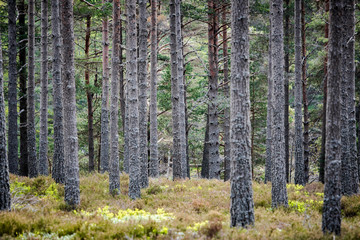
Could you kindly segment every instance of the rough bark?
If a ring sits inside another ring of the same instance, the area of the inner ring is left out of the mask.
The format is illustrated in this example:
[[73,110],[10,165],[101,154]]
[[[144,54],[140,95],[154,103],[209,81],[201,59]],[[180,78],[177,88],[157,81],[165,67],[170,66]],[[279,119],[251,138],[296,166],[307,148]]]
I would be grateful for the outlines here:
[[289,182],[289,92],[290,62],[289,58],[290,52],[289,50],[290,46],[290,8],[289,4],[290,0],[285,0],[285,5],[286,11],[284,12],[285,18],[284,33],[285,34],[284,39],[285,50],[284,61],[285,72],[284,85],[284,97],[285,101],[284,116],[284,120],[285,140],[285,155],[286,177],[286,181]]
[[62,66],[62,60],[61,49],[62,41],[60,31],[61,24],[60,13],[60,7],[59,0],[51,0],[51,9],[52,43],[53,54],[52,58],[53,100],[54,121],[53,125],[54,129],[54,151],[52,167],[52,172],[51,170],[52,178],[58,183],[65,183],[64,156],[64,145],[63,112],[63,91],[61,70]]
[[[109,153],[110,145],[109,140],[110,142],[109,135],[109,65],[108,67],[109,59],[109,53],[108,30],[108,20],[106,16],[102,21],[102,43],[103,47],[102,52],[102,69],[103,73],[102,80],[102,92],[101,115],[101,151],[100,156],[101,172],[109,171]],[[107,0],[102,0],[103,4],[107,2]]]
[[309,115],[308,110],[307,87],[307,74],[306,70],[307,66],[306,55],[306,37],[305,32],[306,28],[305,19],[305,1],[303,0],[301,2],[301,21],[302,53],[302,78],[303,100],[303,111],[304,117],[303,121],[304,127],[303,137],[304,153],[304,165],[305,183],[307,183],[309,179],[309,154],[310,156],[309,147]]
[[[222,23],[224,27],[222,31],[223,43],[223,53],[224,63],[223,72],[224,80],[223,78],[224,86],[224,96],[226,101],[228,102],[230,98],[230,93],[229,72],[228,45],[228,40],[226,24],[227,24],[227,9],[226,5],[223,5],[222,10]],[[224,147],[224,181],[230,180],[230,108],[227,104],[224,110]]]
[[[328,69],[327,67],[328,63],[328,43],[325,44],[325,48],[326,54],[324,60],[324,73],[323,94],[323,109],[322,116],[323,114],[322,123],[322,139],[321,152],[319,162],[319,181],[323,183],[324,183],[325,160],[325,153],[326,133],[326,116],[327,96],[327,89]],[[328,21],[326,21],[325,26],[325,38],[328,38],[329,32],[329,25]],[[329,0],[325,0],[325,11],[329,13]]]
[[150,87],[150,157],[149,172],[149,176],[154,177],[158,177],[159,175],[158,147],[157,120],[157,50],[158,46],[157,39],[157,0],[151,0],[151,64]]
[[61,72],[62,61],[61,52],[61,48],[62,42],[60,32],[60,13],[59,0],[51,0],[52,18],[52,38],[53,60],[52,64],[53,86],[53,94],[54,128],[54,150],[52,172],[52,176],[54,180],[58,183],[65,183],[64,156],[64,134],[63,111],[63,90]]
[[294,91],[295,99],[295,158],[295,184],[305,185],[304,158],[303,138],[302,119],[302,89],[301,66],[301,0],[295,0],[295,8],[294,12],[295,16],[295,74],[295,87]]
[[147,0],[139,0],[139,39],[138,78],[138,84],[139,90],[138,94],[139,100],[139,154],[141,167],[140,182],[140,187],[144,188],[148,186],[148,145],[147,126],[148,122],[147,115],[147,92],[148,88],[147,79],[147,38],[148,34],[147,25],[147,15],[146,8]]
[[119,53],[120,43],[120,20],[120,0],[114,0],[113,5],[113,27],[112,58],[111,89],[111,94],[110,117],[110,158],[109,181],[109,190],[111,194],[120,194],[120,181],[119,158],[119,144],[118,123],[119,101],[119,73],[120,57]]
[[19,33],[18,37],[19,47],[19,63],[18,67],[19,77],[19,115],[20,123],[19,121],[20,139],[20,148],[19,171],[19,175],[24,176],[28,176],[28,166],[27,162],[28,160],[27,137],[27,83],[26,85],[27,77],[27,65],[26,67],[27,61],[26,45],[27,41],[27,26],[25,22],[26,17],[25,0],[18,1],[17,7],[19,12],[18,21],[19,28],[18,29]]
[[209,91],[208,95],[209,99],[208,109],[209,119],[209,139],[208,143],[209,159],[209,178],[213,178],[220,179],[220,168],[219,145],[219,136],[217,104],[218,86],[218,39],[217,34],[218,28],[217,5],[215,0],[208,0],[208,48],[209,70]]
[[141,163],[139,157],[139,122],[138,99],[137,65],[137,42],[136,19],[136,0],[126,0],[127,16],[127,38],[126,42],[127,56],[126,72],[127,86],[127,101],[129,121],[128,122],[128,126],[129,170],[129,175],[130,179],[129,184],[129,197],[132,199],[140,198],[140,185]]
[[341,168],[341,133],[340,135],[341,109],[340,89],[341,83],[339,79],[341,76],[342,68],[341,64],[342,58],[341,48],[342,32],[342,16],[344,13],[343,4],[343,0],[330,0],[330,18],[329,41],[329,51],[328,84],[327,107],[326,116],[327,120],[326,125],[326,137],[325,182],[324,199],[322,219],[322,231],[325,233],[332,233],[339,235],[341,231],[341,211],[340,207],[341,191]]
[[250,115],[250,89],[249,85],[250,75],[249,63],[250,65],[249,46],[249,25],[248,21],[249,15],[249,0],[231,0],[232,10],[231,9],[232,16],[231,27],[232,31],[231,78],[230,110],[231,168],[231,203],[230,207],[231,219],[231,226],[243,227],[254,224],[254,208],[251,175],[251,155],[250,136],[251,132]]
[[[266,137],[266,149],[265,170],[265,180],[264,182],[266,183],[271,181],[271,176],[272,172],[271,168],[272,158],[271,152],[272,154],[272,123],[273,115],[272,111],[273,107],[273,88],[272,67],[271,46],[271,31],[270,29],[269,36],[269,40],[268,61],[268,78],[267,76],[268,84],[267,106],[267,108]],[[270,26],[271,24],[271,18],[270,20]]]
[[49,173],[48,166],[49,168],[48,161],[48,122],[48,79],[48,49],[47,51],[48,40],[47,36],[48,30],[48,0],[42,0],[41,3],[41,80],[40,78],[41,86],[40,113],[40,127],[39,150],[39,174],[44,175],[48,175]]
[[5,111],[5,106],[4,89],[3,85],[4,81],[3,74],[3,64],[2,49],[1,34],[0,37],[0,211],[5,210],[10,210],[11,204],[10,186],[9,175],[9,168],[6,151],[6,132]]
[[61,0],[61,7],[61,29],[63,40],[63,77],[62,81],[64,84],[64,91],[63,95],[64,99],[64,138],[65,146],[64,150],[65,164],[65,202],[71,206],[77,206],[80,202],[79,175],[78,148],[78,140],[76,124],[76,100],[75,93],[76,95],[75,82],[74,49],[73,4],[73,0]]
[[344,1],[343,29],[342,48],[342,69],[341,94],[342,98],[341,121],[341,138],[342,154],[341,161],[342,169],[341,173],[342,193],[345,195],[349,195],[358,194],[359,189],[357,155],[356,142],[356,130],[355,107],[355,50],[354,46],[355,38],[355,4],[354,0]]
[[17,105],[17,67],[16,60],[17,52],[16,29],[16,0],[8,0],[8,35],[9,45],[8,49],[9,61],[9,66],[8,99],[8,150],[9,172],[17,175],[18,171],[18,140],[17,136],[18,126],[17,116],[18,118]]
[[[93,109],[92,105],[93,103],[92,99],[93,97],[93,93],[91,92],[90,83],[90,73],[88,64],[86,62],[85,77],[86,91],[87,97],[88,119],[88,152],[89,150],[88,157],[88,163],[89,171],[95,171],[94,152],[94,137],[93,116]],[[86,20],[86,26],[85,47],[85,53],[87,61],[89,61],[90,42],[91,28],[91,15],[87,15]]]
[[203,152],[203,156],[201,170],[201,177],[204,178],[209,178],[209,152],[208,148],[209,132],[209,119],[208,114],[206,114],[206,118],[205,135]]
[[273,115],[272,124],[272,165],[271,163],[272,171],[272,175],[271,179],[272,183],[272,206],[275,207],[283,206],[288,207],[288,202],[286,185],[285,153],[284,124],[284,53],[283,22],[283,9],[282,0],[271,0],[271,39],[272,75],[274,87],[273,103],[272,108]]
[[28,13],[29,18],[28,21],[28,64],[29,68],[28,75],[28,110],[27,122],[28,138],[28,159],[29,177],[33,178],[38,176],[39,172],[39,163],[36,154],[36,141],[35,118],[35,0],[29,0]]

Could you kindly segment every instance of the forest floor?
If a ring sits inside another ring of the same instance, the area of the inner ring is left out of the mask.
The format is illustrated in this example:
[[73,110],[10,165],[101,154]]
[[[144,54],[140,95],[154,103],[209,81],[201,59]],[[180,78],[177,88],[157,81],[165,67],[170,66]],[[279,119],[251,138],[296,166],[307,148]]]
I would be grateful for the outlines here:
[[[0,239],[156,239],[310,239],[333,239],[333,235],[323,236],[321,229],[321,213],[323,197],[323,185],[319,183],[313,183],[304,187],[292,184],[288,185],[289,209],[280,208],[275,210],[271,208],[271,185],[254,182],[255,225],[245,229],[229,227],[230,187],[229,182],[214,180],[194,179],[175,182],[166,178],[150,179],[150,186],[142,191],[142,198],[134,201],[128,199],[128,175],[121,175],[121,188],[122,194],[118,196],[110,196],[108,189],[108,175],[95,173],[81,176],[80,182],[81,204],[76,210],[68,209],[63,200],[64,191],[63,186],[57,184],[49,177],[40,177],[33,179],[11,175],[12,211],[0,213]],[[342,239],[360,239],[360,196],[342,197]]]

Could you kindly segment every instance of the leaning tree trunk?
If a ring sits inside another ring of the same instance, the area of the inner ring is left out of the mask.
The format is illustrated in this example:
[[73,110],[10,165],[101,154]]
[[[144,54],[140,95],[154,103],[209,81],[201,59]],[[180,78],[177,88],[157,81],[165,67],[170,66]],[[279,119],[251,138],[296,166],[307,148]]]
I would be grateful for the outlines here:
[[158,177],[159,175],[158,145],[158,141],[157,126],[158,126],[157,119],[157,53],[158,49],[157,34],[157,0],[151,0],[151,63],[150,86],[150,154],[149,175],[152,177]]
[[9,169],[10,173],[17,174],[18,172],[18,141],[17,134],[18,128],[17,119],[18,115],[17,110],[17,69],[16,58],[17,54],[16,27],[16,0],[8,0],[8,39],[9,45],[8,49],[9,61],[9,67],[8,71],[9,75],[8,90],[8,149]]
[[306,37],[305,32],[306,28],[305,19],[305,1],[303,0],[301,2],[301,26],[302,48],[302,81],[303,95],[303,99],[304,127],[303,137],[304,147],[304,165],[305,183],[307,183],[309,179],[309,157],[310,153],[309,148],[309,116],[308,109],[307,86],[307,75],[306,70],[307,66],[306,55]]
[[60,32],[60,11],[59,0],[51,0],[52,18],[52,31],[53,39],[52,43],[53,55],[52,71],[53,81],[53,94],[54,128],[54,152],[53,159],[52,176],[54,180],[58,183],[65,183],[64,156],[64,134],[63,111],[63,90],[61,72],[61,50],[62,44]]
[[273,144],[272,153],[272,175],[271,179],[272,183],[272,207],[288,206],[288,201],[286,185],[285,153],[284,124],[284,55],[283,22],[283,4],[282,0],[271,0],[271,41],[272,73],[274,88],[273,102],[272,109],[273,114],[272,129],[272,146]]
[[290,63],[289,57],[290,53],[290,10],[289,1],[291,0],[285,0],[285,4],[286,10],[284,14],[285,16],[284,34],[285,34],[284,38],[285,46],[284,65],[285,69],[284,88],[285,107],[284,110],[284,119],[285,141],[285,155],[286,177],[286,181],[289,182],[289,93]]
[[342,17],[344,13],[344,7],[343,0],[330,0],[330,18],[329,41],[329,50],[328,87],[326,121],[326,137],[325,182],[324,199],[322,219],[322,231],[325,233],[333,233],[340,236],[341,228],[341,209],[340,205],[341,193],[341,132],[340,128],[344,126],[340,126],[341,118],[341,98],[339,98],[341,92],[340,88],[341,84],[340,78],[342,74],[342,39]]
[[349,0],[344,2],[344,7],[345,13],[343,16],[343,33],[342,46],[343,50],[342,63],[343,70],[342,75],[341,89],[342,93],[342,123],[341,127],[342,163],[342,173],[341,177],[342,187],[342,193],[345,195],[351,195],[359,193],[358,167],[357,160],[356,137],[355,99],[355,50],[354,46],[355,40],[355,4],[354,0]]
[[[326,131],[326,117],[327,95],[327,90],[328,68],[328,42],[326,42],[325,45],[325,49],[326,55],[325,55],[323,68],[324,70],[323,94],[323,104],[322,117],[323,115],[322,122],[322,140],[320,157],[319,162],[319,181],[323,183],[324,183],[325,159],[325,153]],[[328,39],[329,31],[329,25],[328,21],[326,21],[325,26],[325,38]],[[325,10],[328,14],[329,10],[329,0],[325,0]]]
[[28,176],[28,160],[27,137],[27,87],[26,83],[27,79],[27,73],[26,71],[27,67],[26,50],[27,30],[26,19],[25,0],[19,1],[17,6],[19,13],[18,19],[19,31],[18,41],[19,43],[19,65],[18,69],[19,75],[19,116],[20,146],[19,173],[20,176]]
[[[271,31],[270,29],[269,36],[269,40],[268,61],[268,74],[267,78],[268,82],[267,108],[266,137],[266,149],[265,170],[265,177],[264,182],[266,183],[271,181],[271,172],[272,154],[271,156],[272,150],[272,123],[273,115],[272,111],[273,107],[273,86],[272,67],[271,46]],[[270,26],[271,24],[271,18],[270,20]]]
[[[103,46],[102,53],[102,68],[103,72],[102,83],[102,92],[101,115],[101,151],[100,156],[101,172],[109,171],[109,151],[110,145],[109,140],[110,142],[109,135],[109,68],[108,64],[109,60],[108,59],[109,54],[108,31],[108,20],[106,16],[102,21],[102,42]],[[103,0],[104,5],[108,0]]]
[[93,94],[90,87],[90,74],[88,61],[89,61],[90,42],[91,30],[91,15],[89,14],[86,18],[86,26],[85,47],[85,53],[87,61],[86,63],[85,76],[86,92],[87,96],[88,118],[88,145],[89,157],[88,164],[89,170],[90,172],[95,170],[94,153],[94,137],[93,116],[93,108],[92,106],[93,102],[92,97],[93,99]]
[[295,53],[295,87],[294,91],[295,99],[295,184],[305,185],[304,158],[303,138],[302,119],[302,89],[301,66],[301,0],[295,0]]
[[[224,97],[227,102],[230,98],[230,92],[229,73],[228,64],[229,66],[228,51],[228,45],[227,26],[226,28],[227,22],[227,6],[224,4],[222,8],[222,12],[223,38],[223,51],[224,65],[223,70],[224,78],[223,83],[224,81]],[[230,180],[230,109],[227,104],[224,110],[224,181]]]
[[64,135],[65,149],[64,153],[65,159],[65,202],[71,206],[77,206],[80,202],[79,175],[78,148],[78,140],[76,122],[76,98],[75,96],[76,92],[75,83],[74,48],[74,36],[73,13],[73,0],[61,0],[61,10],[62,14],[61,23],[62,24],[61,28],[63,40],[63,68],[64,98]]
[[139,49],[138,68],[139,106],[139,154],[141,167],[140,182],[140,187],[144,188],[148,186],[148,145],[147,126],[148,122],[147,115],[147,91],[148,87],[147,80],[147,38],[148,34],[147,27],[147,15],[146,8],[147,0],[139,0]]
[[10,186],[9,175],[9,169],[6,151],[6,131],[5,110],[5,106],[4,89],[3,85],[4,81],[3,74],[3,62],[2,51],[1,34],[0,37],[0,211],[5,210],[10,210],[11,204]]
[[250,89],[249,85],[250,73],[249,65],[250,61],[249,50],[249,0],[232,0],[231,18],[232,40],[231,67],[231,73],[230,116],[231,154],[231,203],[230,207],[231,219],[231,226],[245,227],[254,224],[254,208],[251,169],[251,145],[250,141],[251,135],[250,112]]
[[209,94],[208,92],[209,100],[208,110],[209,118],[209,139],[208,143],[209,159],[209,178],[213,178],[220,179],[220,167],[219,144],[219,136],[217,104],[218,86],[218,44],[218,19],[217,14],[218,14],[216,1],[212,0],[208,0],[208,22],[208,47],[209,69]]
[[28,75],[28,117],[27,127],[28,129],[28,157],[29,177],[34,177],[38,176],[39,172],[39,163],[36,154],[36,141],[35,118],[35,0],[29,0],[28,13],[29,18],[28,23],[28,64],[29,68]]
[[119,54],[120,42],[120,20],[121,22],[120,13],[120,0],[114,0],[113,5],[113,31],[112,64],[111,71],[112,69],[111,80],[111,94],[110,117],[110,158],[109,181],[109,189],[110,193],[116,195],[120,194],[120,181],[119,158],[119,145],[118,138],[119,140],[118,127],[119,98],[119,72],[120,58]]
[[127,48],[127,62],[126,66],[127,82],[127,96],[128,114],[129,118],[128,123],[128,130],[129,166],[129,197],[132,199],[140,198],[140,182],[141,166],[139,158],[139,122],[138,99],[137,65],[137,42],[136,19],[136,0],[126,0],[127,16],[127,38],[126,42]]
[[49,175],[48,168],[48,133],[48,80],[48,49],[47,51],[48,40],[47,36],[48,32],[48,0],[42,0],[41,3],[41,81],[41,90],[40,113],[40,127],[39,150],[39,173],[42,175]]

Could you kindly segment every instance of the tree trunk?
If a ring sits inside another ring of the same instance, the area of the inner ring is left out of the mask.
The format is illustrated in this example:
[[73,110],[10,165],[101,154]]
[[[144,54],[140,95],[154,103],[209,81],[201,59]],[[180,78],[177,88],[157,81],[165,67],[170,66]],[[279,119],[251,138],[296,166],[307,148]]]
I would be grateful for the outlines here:
[[151,0],[151,65],[150,88],[150,157],[149,176],[154,177],[159,177],[159,170],[158,149],[158,143],[157,125],[158,127],[157,118],[157,53],[158,49],[157,34],[157,0]]
[[111,95],[110,118],[110,135],[111,133],[110,142],[110,158],[109,181],[109,189],[110,193],[116,195],[120,194],[120,182],[119,159],[119,144],[118,123],[119,101],[119,73],[120,57],[119,53],[120,43],[120,36],[121,32],[120,25],[121,18],[120,17],[120,0],[114,0],[113,5],[113,35],[112,58],[111,89]]
[[127,64],[126,69],[127,77],[126,75],[127,83],[127,100],[129,121],[128,126],[129,170],[129,175],[130,179],[129,184],[129,197],[132,199],[140,198],[140,185],[141,163],[139,157],[139,128],[138,93],[137,70],[137,42],[136,19],[136,0],[126,0],[127,14]]
[[283,23],[283,4],[282,0],[271,0],[271,39],[272,75],[274,87],[273,104],[272,113],[273,111],[272,132],[272,175],[271,179],[272,183],[272,207],[288,206],[288,202],[286,184],[285,152],[284,125],[284,54]]
[[305,32],[306,28],[305,19],[305,4],[304,0],[302,0],[301,3],[301,26],[302,48],[302,80],[303,96],[303,100],[304,122],[304,130],[303,134],[304,150],[304,165],[305,183],[307,183],[309,179],[309,153],[310,155],[309,148],[309,115],[308,110],[307,87],[307,74],[306,70],[307,66],[306,55],[306,37]]
[[[324,60],[324,73],[323,94],[323,109],[322,116],[323,114],[322,125],[322,139],[321,152],[319,162],[319,181],[323,183],[324,183],[325,158],[325,153],[326,133],[326,116],[327,96],[327,90],[328,70],[327,66],[328,64],[328,43],[325,44],[325,48],[326,54]],[[325,26],[325,38],[329,39],[328,38],[329,32],[329,25],[328,21],[326,21]],[[329,13],[329,0],[325,0],[325,11]]]
[[220,168],[219,145],[219,139],[218,118],[217,105],[218,83],[218,47],[217,49],[218,41],[217,33],[218,31],[218,20],[217,13],[218,15],[217,7],[218,7],[215,0],[208,0],[208,42],[209,73],[209,103],[208,107],[209,119],[209,139],[208,143],[209,159],[209,178],[213,178],[220,179]]
[[301,0],[295,0],[295,13],[294,11],[295,19],[295,87],[294,91],[295,99],[295,184],[305,185],[304,158],[303,138],[302,119],[302,89],[301,66]]
[[28,64],[29,68],[28,75],[28,117],[28,121],[27,125],[28,129],[28,157],[29,177],[33,178],[38,176],[39,172],[39,163],[36,154],[36,141],[35,118],[35,0],[29,0],[28,13],[29,18],[28,23]]
[[91,27],[91,15],[87,15],[86,20],[86,26],[85,47],[85,53],[87,61],[86,65],[85,74],[85,81],[87,92],[86,91],[87,96],[88,116],[88,141],[89,161],[88,163],[89,171],[94,171],[95,167],[94,156],[94,137],[93,118],[93,114],[92,99],[93,95],[91,91],[90,84],[90,73],[88,64],[89,58],[90,43]]
[[78,148],[78,140],[76,122],[76,96],[75,82],[74,49],[73,6],[73,0],[61,0],[61,7],[62,17],[61,22],[62,26],[61,29],[63,40],[63,75],[64,79],[62,79],[64,84],[64,123],[65,149],[64,153],[65,159],[65,203],[71,206],[77,206],[80,202],[79,175]]
[[148,87],[147,80],[147,38],[148,34],[147,27],[147,15],[146,8],[147,0],[139,0],[139,50],[138,69],[139,99],[139,154],[141,167],[140,182],[140,187],[145,189],[148,185],[148,145],[147,126],[148,122],[147,115],[147,91]]
[[20,136],[20,148],[19,171],[19,175],[24,176],[28,176],[28,160],[27,137],[27,83],[26,85],[27,77],[27,73],[26,71],[27,67],[26,56],[27,30],[27,26],[25,22],[26,17],[25,2],[24,0],[19,1],[17,8],[19,12],[18,20],[19,28],[19,34],[18,38],[19,46],[19,63],[18,67],[19,77],[19,116],[20,120],[19,124]]
[[249,11],[249,1],[245,0],[232,0],[232,10],[231,8],[232,18],[231,24],[232,34],[231,75],[230,113],[231,165],[231,203],[230,207],[231,219],[231,226],[245,227],[254,224],[254,209],[253,194],[251,176],[251,151],[250,140],[251,136],[250,111],[250,89],[249,84],[250,72],[249,65],[250,61],[249,50],[249,25],[248,21]]
[[39,173],[42,175],[49,175],[48,166],[48,122],[48,61],[48,49],[47,51],[48,41],[47,35],[48,33],[48,0],[42,0],[41,3],[41,81],[41,90],[40,113],[40,128],[39,151]]
[[51,0],[52,18],[52,31],[53,39],[52,37],[53,60],[52,66],[53,84],[53,94],[54,128],[54,150],[52,174],[53,179],[58,183],[65,183],[65,171],[64,166],[65,162],[64,157],[64,133],[63,110],[63,91],[61,69],[62,65],[61,54],[62,41],[60,33],[61,24],[60,15],[60,9],[59,0]]
[[[272,54],[271,45],[271,31],[270,29],[269,36],[269,40],[268,61],[268,85],[267,106],[267,119],[266,126],[267,124],[266,133],[266,149],[265,170],[265,180],[264,182],[266,183],[271,181],[272,169],[271,165],[272,161],[272,123],[273,115],[272,111],[273,107],[273,91],[274,91],[273,87],[272,66],[272,61],[271,52]],[[270,27],[271,25],[271,18],[270,20]]]
[[286,9],[285,14],[284,39],[285,43],[285,49],[284,64],[285,68],[284,89],[285,105],[284,118],[285,140],[285,156],[286,176],[286,181],[289,182],[289,88],[290,62],[289,58],[290,52],[289,50],[290,46],[290,10],[289,1],[291,0],[285,0],[285,4]]
[[328,87],[326,119],[326,137],[325,182],[324,199],[322,219],[322,231],[325,233],[333,233],[340,236],[341,226],[341,210],[340,206],[341,192],[341,163],[341,133],[340,127],[341,113],[341,98],[339,98],[341,91],[340,92],[341,83],[339,79],[342,73],[342,64],[341,66],[342,56],[341,48],[342,40],[342,17],[344,13],[344,9],[343,0],[330,0],[330,18],[329,41],[329,50]]
[[[223,70],[224,78],[223,83],[224,81],[224,96],[226,101],[228,101],[230,97],[229,71],[228,67],[229,63],[228,54],[228,48],[227,23],[227,8],[225,3],[222,8],[222,12],[223,36],[223,51],[224,65]],[[228,181],[230,178],[230,109],[228,105],[224,108],[224,171],[224,181]]]
[[18,115],[17,110],[17,69],[16,58],[17,54],[16,27],[16,0],[8,0],[8,35],[9,45],[8,49],[9,61],[9,67],[8,74],[9,72],[8,93],[8,153],[9,169],[10,173],[17,174],[18,172],[18,141],[17,134],[18,128],[17,119]]
[[[125,132],[125,102],[124,75],[123,56],[123,50],[122,43],[123,45],[122,26],[122,21],[120,18],[119,23],[119,39],[120,43],[119,50],[119,76],[120,92],[119,90],[120,98],[120,108],[122,119],[122,124],[123,132]],[[120,13],[119,13],[121,16],[121,6],[120,9]]]
[[11,203],[10,187],[9,174],[9,169],[7,157],[6,152],[6,131],[5,110],[5,106],[4,89],[3,85],[4,81],[3,74],[3,64],[2,49],[1,34],[0,36],[0,211],[5,210],[10,211]]
[[[106,16],[102,21],[102,42],[103,46],[102,55],[102,65],[103,69],[102,84],[102,93],[101,116],[101,151],[100,158],[101,168],[101,172],[109,171],[109,151],[110,145],[109,140],[110,142],[109,135],[109,67],[108,65],[109,61],[108,57],[109,57],[108,29],[108,20]],[[103,0],[102,3],[105,4],[108,0]]]
[[341,121],[341,135],[342,155],[341,159],[342,171],[341,177],[342,187],[342,193],[345,195],[350,195],[357,194],[359,190],[358,171],[356,141],[356,130],[355,107],[355,50],[354,45],[355,39],[355,2],[352,0],[344,1],[344,8],[343,23],[342,46],[343,50],[342,54],[342,71],[341,94],[342,98]]
[[204,145],[203,152],[203,157],[201,169],[201,177],[204,178],[209,178],[209,147],[208,143],[209,139],[209,121],[208,112],[206,115],[206,125]]

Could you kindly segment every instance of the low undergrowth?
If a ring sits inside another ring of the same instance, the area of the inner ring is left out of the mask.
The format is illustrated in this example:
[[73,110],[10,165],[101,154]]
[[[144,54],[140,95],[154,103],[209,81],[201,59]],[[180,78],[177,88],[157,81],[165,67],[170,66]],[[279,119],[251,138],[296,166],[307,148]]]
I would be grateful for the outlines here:
[[[108,193],[108,175],[104,174],[83,175],[80,182],[81,203],[76,210],[69,210],[63,201],[64,191],[63,186],[55,183],[50,177],[40,177],[33,179],[11,176],[12,212],[0,212],[0,239],[161,239],[315,239],[333,239],[333,236],[323,236],[321,229],[321,216],[323,196],[323,185],[319,183],[313,183],[304,187],[292,184],[288,184],[289,208],[271,209],[271,184],[253,183],[255,211],[255,225],[244,229],[229,227],[230,187],[229,182],[213,180],[194,179],[174,182],[165,178],[150,179],[150,186],[142,191],[142,198],[132,202],[127,196],[128,190],[128,175],[121,175],[121,195],[115,197]],[[342,211],[343,215],[342,234],[342,239],[360,239],[360,196],[342,197]]]

